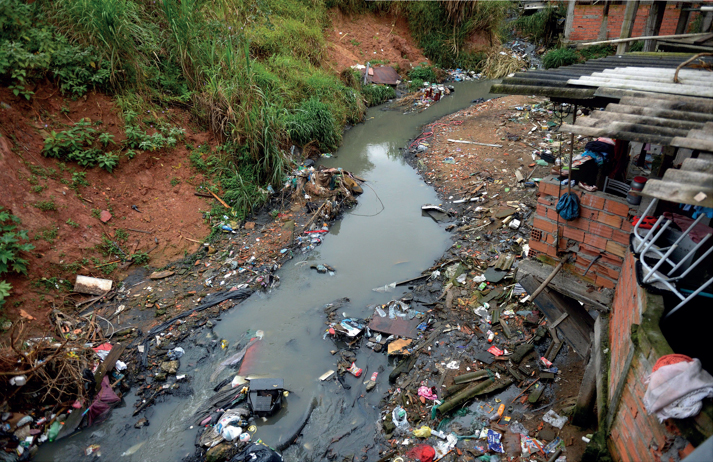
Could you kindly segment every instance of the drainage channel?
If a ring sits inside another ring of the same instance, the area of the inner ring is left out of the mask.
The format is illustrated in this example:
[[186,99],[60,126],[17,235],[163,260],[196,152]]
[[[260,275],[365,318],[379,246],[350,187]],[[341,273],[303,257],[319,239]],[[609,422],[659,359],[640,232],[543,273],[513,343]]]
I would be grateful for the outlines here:
[[[408,114],[382,107],[370,109],[365,122],[348,130],[335,158],[322,160],[325,166],[345,168],[368,181],[358,204],[333,225],[322,245],[312,252],[287,262],[279,272],[283,285],[268,294],[256,294],[222,316],[210,335],[229,341],[228,353],[218,348],[206,359],[207,351],[187,340],[180,373],[189,375],[193,393],[183,397],[175,397],[150,407],[139,416],[131,417],[137,397],[130,393],[125,397],[127,405],[115,409],[107,420],[65,440],[42,446],[35,461],[64,461],[83,458],[85,448],[93,444],[101,445],[102,459],[129,461],[177,461],[194,455],[197,429],[191,427],[191,416],[213,392],[213,388],[220,380],[238,372],[228,368],[214,381],[209,380],[217,365],[236,351],[232,348],[248,331],[263,330],[264,337],[244,360],[240,370],[240,375],[281,378],[290,392],[281,411],[272,417],[258,420],[255,437],[272,446],[278,446],[301,430],[301,437],[283,453],[286,461],[322,461],[328,448],[338,454],[379,459],[373,444],[378,427],[380,399],[388,388],[388,364],[386,355],[362,347],[356,354],[356,364],[364,369],[362,377],[345,376],[346,387],[334,381],[320,382],[318,377],[335,366],[336,358],[329,352],[336,347],[331,341],[323,339],[326,318],[323,309],[324,304],[346,296],[352,301],[338,312],[361,319],[373,313],[366,306],[376,303],[385,303],[405,292],[406,288],[390,293],[376,293],[371,288],[414,277],[433,264],[450,245],[449,234],[431,219],[421,215],[421,204],[440,203],[435,193],[402,158],[401,150],[423,125],[470,105],[472,100],[488,96],[489,81],[455,83],[456,92],[424,112]],[[337,269],[333,276],[315,273],[303,262],[327,264]],[[380,374],[374,391],[366,395],[362,383],[380,368],[385,372]],[[133,423],[143,415],[151,424],[136,430]],[[311,412],[308,424],[302,429],[303,418]]]

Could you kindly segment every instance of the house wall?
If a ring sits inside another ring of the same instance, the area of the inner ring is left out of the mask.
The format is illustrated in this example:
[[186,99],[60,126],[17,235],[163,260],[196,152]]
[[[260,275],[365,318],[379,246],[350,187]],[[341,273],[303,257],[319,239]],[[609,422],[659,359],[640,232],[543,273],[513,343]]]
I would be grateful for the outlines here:
[[[598,4],[579,4],[575,6],[572,29],[569,40],[574,41],[592,41],[598,39],[603,16],[603,1]],[[610,5],[608,18],[606,39],[619,38],[624,15],[625,4]],[[670,3],[666,8],[660,30],[659,35],[671,35],[675,34],[680,12],[676,7],[675,3]],[[643,31],[651,5],[639,4],[632,34],[632,37],[643,36]],[[695,15],[691,15],[689,23],[693,21]]]
[[[680,431],[671,420],[660,424],[655,415],[648,415],[643,404],[643,398],[647,387],[646,380],[658,358],[664,354],[673,353],[663,337],[657,327],[651,330],[650,326],[658,326],[658,316],[652,316],[652,311],[663,307],[659,297],[652,297],[637,285],[635,273],[635,257],[627,252],[613,301],[609,327],[610,357],[609,389],[610,429],[608,442],[613,458],[618,461],[646,461],[679,460],[691,453],[694,449],[693,445],[680,436]],[[647,327],[647,316],[654,322]]]
[[[560,196],[567,192],[566,186],[561,187],[551,176],[540,182],[536,213],[532,226],[529,257],[534,257],[542,253],[557,259],[557,249],[555,245],[558,227],[561,238],[558,245],[560,251],[573,251],[576,255],[576,261],[565,266],[566,270],[581,277],[587,282],[599,287],[615,289],[629,241],[629,234],[632,228],[630,223],[636,209],[630,206],[624,198],[600,192],[588,193],[573,187],[572,191],[580,198],[580,217],[571,221],[565,221],[556,213],[556,205]],[[601,254],[601,257],[584,277],[585,271],[594,258]]]

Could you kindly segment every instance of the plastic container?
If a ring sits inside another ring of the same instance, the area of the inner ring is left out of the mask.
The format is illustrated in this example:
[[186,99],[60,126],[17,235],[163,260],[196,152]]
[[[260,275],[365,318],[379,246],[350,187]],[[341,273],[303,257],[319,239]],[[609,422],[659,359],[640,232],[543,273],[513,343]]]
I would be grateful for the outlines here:
[[633,179],[630,192],[627,195],[627,202],[633,205],[639,205],[642,199],[640,193],[643,189],[648,179],[646,177],[638,176]]

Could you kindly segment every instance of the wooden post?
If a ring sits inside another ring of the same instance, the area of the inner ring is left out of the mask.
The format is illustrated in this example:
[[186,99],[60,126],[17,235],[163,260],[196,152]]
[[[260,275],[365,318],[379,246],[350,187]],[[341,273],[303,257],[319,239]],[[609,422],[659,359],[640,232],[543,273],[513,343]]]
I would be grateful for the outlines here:
[[[662,22],[666,9],[666,1],[657,1],[652,2],[644,29],[643,36],[658,36]],[[655,50],[656,40],[645,40],[643,50],[645,52],[651,52]]]
[[609,0],[606,0],[602,12],[602,21],[600,26],[600,30],[598,36],[598,40],[604,40],[608,39],[608,17],[610,6]]
[[[639,1],[636,0],[627,2],[624,14],[620,35],[620,39],[627,39],[631,37],[636,17],[638,11]],[[616,54],[621,55],[627,51],[629,46],[628,42],[618,44]]]
[[565,41],[569,41],[571,33],[573,29],[574,15],[576,3],[576,0],[568,1],[568,6],[566,19],[564,33],[564,37]]
[[713,24],[713,11],[708,11],[703,18],[701,32],[709,32],[711,31],[711,27]]
[[690,17],[690,5],[684,3],[680,3],[679,6],[680,13],[675,33],[678,35],[686,33]]

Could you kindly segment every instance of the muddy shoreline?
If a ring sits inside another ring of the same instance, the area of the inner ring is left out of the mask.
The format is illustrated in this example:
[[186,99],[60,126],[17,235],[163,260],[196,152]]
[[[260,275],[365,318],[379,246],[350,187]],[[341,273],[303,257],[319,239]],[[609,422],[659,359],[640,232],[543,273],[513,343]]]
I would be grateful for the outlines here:
[[[455,264],[464,266],[462,273],[467,275],[468,283],[444,291],[444,286],[451,283],[442,276],[425,282],[406,285],[408,292],[399,298],[422,313],[426,329],[416,342],[424,345],[414,354],[418,359],[411,367],[414,372],[397,378],[385,393],[381,385],[376,392],[383,394],[380,406],[382,422],[387,422],[395,403],[408,409],[414,429],[419,425],[430,425],[435,429],[441,419],[430,420],[431,409],[418,398],[417,390],[423,383],[433,388],[440,398],[439,388],[450,386],[455,375],[469,372],[476,363],[472,357],[483,344],[485,332],[478,334],[479,326],[470,304],[461,302],[472,298],[477,285],[469,280],[484,269],[472,255],[465,252],[464,246],[477,242],[469,229],[478,218],[473,217],[473,203],[443,205],[445,210],[454,212],[442,226],[456,225],[450,239],[453,243],[434,264],[428,273],[437,270],[444,273]],[[205,286],[205,273],[216,268],[212,265],[225,257],[232,257],[230,250],[217,250],[221,245],[213,242],[214,253],[209,246],[190,260],[164,268],[179,274],[165,280],[147,280],[132,287],[124,299],[137,298],[144,300],[142,309],[135,310],[146,323],[157,310],[168,309],[161,315],[168,318],[195,305],[210,301]],[[217,341],[210,342],[212,330],[226,313],[240,304],[227,300],[179,321],[169,328],[166,335],[148,358],[147,365],[154,370],[169,369],[161,358],[177,346],[192,342],[195,347],[205,349],[208,356],[218,348]],[[190,376],[178,381],[169,372],[163,375],[169,382],[156,381],[156,375],[139,369],[130,374],[134,379],[133,386],[144,399],[159,403],[173,398],[183,399],[192,393]],[[394,436],[388,425],[379,424],[379,438],[364,448],[367,453],[384,456],[395,450],[397,454],[404,454],[414,443],[413,436],[411,445],[396,444],[404,437]],[[433,186],[441,200],[446,203],[452,195],[442,182],[435,181],[423,175],[414,152],[407,147],[402,152],[404,158],[419,174],[425,183]],[[130,343],[130,358],[125,354],[121,359],[130,364],[130,371],[143,361],[136,346],[144,343],[144,330],[135,330],[121,340]],[[179,276],[194,285],[174,306],[166,306],[156,297],[145,298],[146,294],[162,292],[176,294]],[[565,347],[558,360],[559,366],[568,368],[566,381],[574,380],[582,367]],[[476,454],[478,440],[464,440],[467,444],[459,444],[445,460],[468,460],[459,458],[465,450],[466,458]],[[267,271],[259,273],[266,277],[293,257],[282,254],[282,259],[263,265]],[[544,393],[540,405],[555,404],[564,400],[555,397],[561,390],[550,390]],[[344,345],[341,351],[348,352],[366,348],[367,339],[365,335],[358,346]],[[262,219],[255,219],[256,229],[268,227],[271,216],[263,213]],[[328,446],[328,456],[340,456],[339,440]],[[457,369],[444,368],[440,363],[457,357],[460,364]],[[185,460],[205,460],[205,451],[200,450]],[[543,354],[550,345],[547,341],[537,347],[538,354]],[[575,446],[567,449],[574,454],[582,453],[575,440]],[[495,396],[511,396],[513,392],[511,387]],[[497,229],[501,221],[493,219],[489,228]],[[419,442],[439,443],[436,436]],[[196,271],[196,262],[211,263]],[[379,371],[384,378],[394,371],[386,369]],[[116,308],[120,300],[112,300],[109,311]],[[130,390],[125,381],[120,385],[125,393]],[[571,432],[562,435],[573,439],[576,434]],[[145,290],[139,298],[133,290]],[[209,341],[201,340],[205,333],[209,333]],[[295,443],[300,444],[298,430]],[[237,287],[245,282],[230,283]],[[452,430],[459,433],[461,429],[455,426]],[[278,287],[267,281],[266,286]],[[235,447],[223,455],[235,452]],[[299,222],[299,218],[285,217]],[[253,283],[261,276],[253,276]],[[456,424],[463,426],[462,418]],[[118,316],[129,316],[126,312]]]

